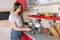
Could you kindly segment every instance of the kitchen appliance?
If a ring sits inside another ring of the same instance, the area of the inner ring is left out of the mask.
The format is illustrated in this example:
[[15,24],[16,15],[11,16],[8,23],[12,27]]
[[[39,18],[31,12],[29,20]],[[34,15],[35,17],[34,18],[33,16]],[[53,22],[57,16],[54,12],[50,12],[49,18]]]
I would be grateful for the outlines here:
[[35,23],[34,24],[35,28],[39,34],[40,32],[41,34],[41,22],[40,24],[41,20],[42,19],[35,19]]

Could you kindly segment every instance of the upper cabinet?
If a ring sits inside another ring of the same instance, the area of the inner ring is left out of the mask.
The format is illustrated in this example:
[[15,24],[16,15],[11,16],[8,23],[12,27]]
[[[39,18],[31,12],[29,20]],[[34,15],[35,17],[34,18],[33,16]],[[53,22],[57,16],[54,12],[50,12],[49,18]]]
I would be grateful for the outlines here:
[[59,2],[60,0],[37,0],[38,4],[44,4],[56,2]]
[[26,10],[26,0],[15,0],[18,2],[22,4],[23,10]]
[[38,4],[43,4],[47,3],[48,0],[37,0]]
[[60,1],[60,0],[48,0],[48,2],[53,2]]

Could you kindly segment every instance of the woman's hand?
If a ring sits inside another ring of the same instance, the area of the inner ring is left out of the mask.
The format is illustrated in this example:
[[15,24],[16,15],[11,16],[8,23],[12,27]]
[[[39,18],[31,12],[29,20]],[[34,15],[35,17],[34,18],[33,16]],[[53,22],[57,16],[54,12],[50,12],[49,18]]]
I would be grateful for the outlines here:
[[31,31],[33,29],[29,28],[24,29],[27,31]]
[[24,28],[29,28],[29,26],[24,25]]

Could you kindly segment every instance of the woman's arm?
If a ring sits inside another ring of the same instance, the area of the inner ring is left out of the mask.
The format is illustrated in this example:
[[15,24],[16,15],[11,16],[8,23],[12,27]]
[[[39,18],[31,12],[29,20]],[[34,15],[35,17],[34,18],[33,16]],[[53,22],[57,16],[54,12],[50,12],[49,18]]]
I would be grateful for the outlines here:
[[11,26],[12,25],[14,30],[19,31],[31,31],[33,29],[27,28],[21,28],[17,27],[15,22],[11,22]]

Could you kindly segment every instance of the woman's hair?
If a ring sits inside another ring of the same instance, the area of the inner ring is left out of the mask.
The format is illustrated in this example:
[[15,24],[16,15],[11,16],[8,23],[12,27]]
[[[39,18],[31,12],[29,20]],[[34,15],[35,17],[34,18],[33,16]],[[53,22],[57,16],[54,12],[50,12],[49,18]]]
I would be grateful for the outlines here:
[[16,11],[19,6],[21,6],[21,10],[22,11],[18,12],[19,17],[20,15],[23,23],[24,18],[23,20],[23,8],[21,3],[17,2],[14,3],[14,7],[13,11]]
[[14,3],[14,7],[13,11],[16,11],[19,6],[21,6],[21,11],[18,13],[22,13],[23,12],[23,8],[21,3],[17,2]]

